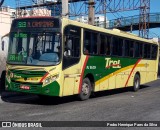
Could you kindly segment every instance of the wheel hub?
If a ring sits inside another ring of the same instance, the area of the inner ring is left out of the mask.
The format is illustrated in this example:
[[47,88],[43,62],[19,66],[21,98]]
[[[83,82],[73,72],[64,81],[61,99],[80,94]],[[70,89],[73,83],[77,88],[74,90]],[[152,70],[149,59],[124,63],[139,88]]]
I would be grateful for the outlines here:
[[87,95],[89,92],[89,85],[85,83],[84,83],[82,87],[82,90],[83,94]]
[[135,87],[138,88],[139,87],[139,83],[137,78],[135,82]]

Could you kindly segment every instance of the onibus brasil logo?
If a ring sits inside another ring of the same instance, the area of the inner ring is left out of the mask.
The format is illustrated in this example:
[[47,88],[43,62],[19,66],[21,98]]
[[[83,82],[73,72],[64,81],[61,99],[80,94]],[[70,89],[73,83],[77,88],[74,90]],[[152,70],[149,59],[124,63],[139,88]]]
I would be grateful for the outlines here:
[[106,68],[112,68],[110,67],[115,68],[121,68],[121,65],[120,60],[113,60],[110,58],[105,58],[106,62]]

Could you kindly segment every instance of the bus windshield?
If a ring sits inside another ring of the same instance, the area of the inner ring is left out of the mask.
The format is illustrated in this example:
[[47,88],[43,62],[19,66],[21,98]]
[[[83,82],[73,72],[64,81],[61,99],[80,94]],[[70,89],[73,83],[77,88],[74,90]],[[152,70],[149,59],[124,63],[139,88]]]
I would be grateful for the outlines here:
[[59,63],[60,59],[61,42],[60,37],[60,33],[56,33],[43,31],[44,32],[12,32],[10,35],[10,42],[8,56],[8,60],[7,58],[8,63],[12,64],[31,65],[55,65]]

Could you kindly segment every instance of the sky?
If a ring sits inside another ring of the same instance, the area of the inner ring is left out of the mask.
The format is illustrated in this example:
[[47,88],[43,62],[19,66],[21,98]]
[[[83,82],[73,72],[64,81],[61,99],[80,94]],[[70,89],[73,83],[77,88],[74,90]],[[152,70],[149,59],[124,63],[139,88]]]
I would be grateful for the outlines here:
[[[116,19],[120,17],[127,17],[137,15],[139,14],[139,10],[134,11],[132,10],[133,11],[121,12],[113,13],[109,13],[108,12],[107,17],[110,21],[112,19]],[[150,13],[153,13],[160,12],[159,9],[160,4],[160,0],[150,0]],[[160,38],[160,27],[158,28],[150,29],[150,37],[155,37],[159,36]],[[5,6],[9,6],[13,8],[17,7],[16,6],[16,1],[17,1],[19,0],[5,0],[4,4]],[[25,0],[26,1],[30,2],[32,0]],[[24,0],[20,0],[20,1],[24,1]],[[138,0],[134,0],[136,1]]]

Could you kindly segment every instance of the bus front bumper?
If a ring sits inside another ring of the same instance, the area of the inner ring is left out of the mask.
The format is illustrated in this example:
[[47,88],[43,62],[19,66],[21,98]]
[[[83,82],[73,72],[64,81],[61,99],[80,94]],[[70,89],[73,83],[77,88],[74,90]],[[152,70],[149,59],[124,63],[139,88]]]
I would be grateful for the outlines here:
[[41,95],[55,96],[59,96],[60,92],[60,86],[57,81],[55,81],[45,86],[42,85],[42,83],[37,83],[39,84],[33,83],[27,83],[11,82],[13,81],[9,82],[6,79],[6,87],[5,85],[6,90],[10,91],[19,92],[29,93]]

